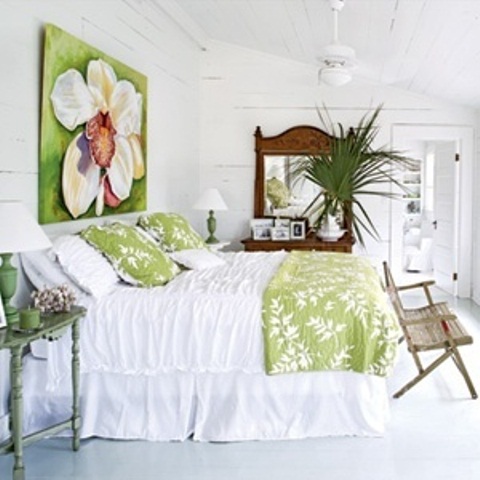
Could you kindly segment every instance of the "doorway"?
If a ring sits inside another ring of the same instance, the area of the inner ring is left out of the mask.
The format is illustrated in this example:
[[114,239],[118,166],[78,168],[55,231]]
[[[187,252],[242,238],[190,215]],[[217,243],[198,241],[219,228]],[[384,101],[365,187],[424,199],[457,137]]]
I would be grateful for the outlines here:
[[403,180],[409,191],[405,194],[402,202],[393,201],[391,209],[391,241],[389,254],[392,267],[397,273],[418,271],[424,275],[435,279],[437,286],[454,295],[464,297],[471,297],[471,278],[473,171],[473,129],[469,127],[419,125],[403,125],[395,124],[392,129],[392,147],[419,160],[418,169],[404,174],[407,181]]

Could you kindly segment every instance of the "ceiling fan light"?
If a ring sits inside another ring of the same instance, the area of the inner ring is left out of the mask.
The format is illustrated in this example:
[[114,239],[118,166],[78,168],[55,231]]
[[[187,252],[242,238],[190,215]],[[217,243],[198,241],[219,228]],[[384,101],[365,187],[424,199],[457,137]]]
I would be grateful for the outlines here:
[[319,75],[321,82],[329,86],[338,87],[346,84],[350,82],[352,78],[352,74],[348,69],[341,66],[326,66],[320,70]]

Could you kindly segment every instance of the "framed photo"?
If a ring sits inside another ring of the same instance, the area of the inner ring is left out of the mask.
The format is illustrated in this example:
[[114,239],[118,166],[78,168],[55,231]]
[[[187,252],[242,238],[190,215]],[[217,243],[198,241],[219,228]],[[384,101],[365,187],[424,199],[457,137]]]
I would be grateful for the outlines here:
[[295,240],[305,240],[306,236],[306,224],[305,220],[292,220],[290,223],[290,239]]
[[279,227],[290,228],[290,221],[292,221],[288,218],[276,218],[274,221],[274,226],[275,228]]
[[254,240],[267,240],[271,239],[271,230],[274,225],[274,218],[258,218],[250,220],[251,235]]
[[274,226],[274,219],[272,218],[256,218],[250,220],[250,224],[251,228],[258,227],[263,227],[270,228]]
[[272,241],[286,241],[290,240],[290,230],[288,227],[282,226],[276,226],[271,229],[271,237]]
[[0,328],[3,328],[7,326],[6,318],[3,306],[3,303],[1,295],[0,296]]
[[253,240],[270,240],[271,238],[271,233],[272,227],[256,226],[252,228],[252,236]]

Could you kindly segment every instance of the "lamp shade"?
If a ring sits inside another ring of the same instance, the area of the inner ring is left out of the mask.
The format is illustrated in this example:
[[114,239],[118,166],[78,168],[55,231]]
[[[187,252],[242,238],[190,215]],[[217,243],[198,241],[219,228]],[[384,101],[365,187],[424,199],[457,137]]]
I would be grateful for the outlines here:
[[21,202],[9,201],[0,201],[0,253],[14,253],[32,250],[40,250],[50,247],[51,243],[37,222]]
[[205,190],[194,205],[193,208],[197,210],[213,210],[217,211],[222,210],[228,210],[227,206],[221,195],[217,189],[213,188],[208,188],[210,189]]

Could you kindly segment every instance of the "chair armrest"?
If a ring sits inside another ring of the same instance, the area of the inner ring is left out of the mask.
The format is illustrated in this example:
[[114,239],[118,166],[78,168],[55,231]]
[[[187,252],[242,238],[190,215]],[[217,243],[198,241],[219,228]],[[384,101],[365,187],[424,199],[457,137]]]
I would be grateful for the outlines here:
[[399,286],[396,287],[398,291],[406,290],[410,289],[419,288],[423,288],[431,286],[435,284],[435,280],[427,280],[429,281],[425,281],[407,285]]
[[423,288],[427,301],[430,306],[434,305],[434,303],[430,292],[429,287],[435,284],[435,280],[426,280],[428,281],[419,282],[414,284],[397,287],[398,292],[399,291],[404,291],[410,289],[419,288]]

